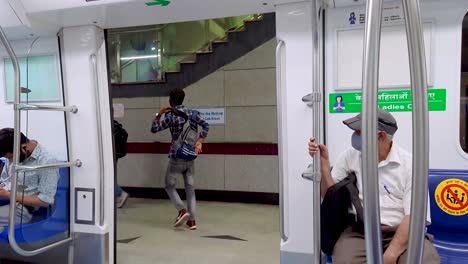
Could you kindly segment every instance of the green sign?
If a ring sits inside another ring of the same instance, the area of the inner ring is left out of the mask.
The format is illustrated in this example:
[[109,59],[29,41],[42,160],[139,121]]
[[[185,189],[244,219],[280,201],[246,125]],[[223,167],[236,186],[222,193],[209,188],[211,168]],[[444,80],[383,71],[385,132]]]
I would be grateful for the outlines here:
[[[389,90],[387,91],[380,91],[378,94],[378,107],[389,112],[408,112],[412,111],[412,95],[411,90]],[[333,93],[329,94],[329,113],[361,113],[362,97],[362,92],[346,92],[344,93]],[[446,89],[428,89],[428,103],[429,111],[446,111]]]
[[169,0],[153,0],[153,1],[145,3],[148,6],[154,6],[156,5],[167,6],[169,5],[171,1]]

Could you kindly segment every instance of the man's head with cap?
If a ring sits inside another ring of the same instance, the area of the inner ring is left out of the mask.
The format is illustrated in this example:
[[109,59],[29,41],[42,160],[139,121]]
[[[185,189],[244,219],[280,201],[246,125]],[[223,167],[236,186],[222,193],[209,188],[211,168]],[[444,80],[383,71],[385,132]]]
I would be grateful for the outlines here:
[[[378,123],[378,130],[387,133],[387,134],[392,136],[395,134],[398,129],[397,123],[395,118],[390,113],[385,111],[386,110],[378,109],[377,113]],[[356,131],[361,131],[362,123],[362,114],[358,114],[358,115],[352,118],[343,121],[343,123],[353,130]]]
[[[393,115],[386,111],[378,108],[377,117],[378,121],[377,123],[378,133],[379,155],[380,157],[381,153],[379,152],[387,152],[390,150],[392,143],[392,139],[398,128],[397,122]],[[343,123],[351,129],[355,131],[355,133],[353,133],[352,142],[353,147],[359,150],[361,146],[361,142],[362,118],[362,114],[359,114],[356,116],[343,121]]]

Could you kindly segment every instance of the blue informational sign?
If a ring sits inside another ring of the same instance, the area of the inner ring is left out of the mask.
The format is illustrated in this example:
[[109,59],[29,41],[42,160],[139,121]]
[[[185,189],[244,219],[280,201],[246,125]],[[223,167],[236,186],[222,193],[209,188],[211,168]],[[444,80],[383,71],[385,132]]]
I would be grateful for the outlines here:
[[223,107],[209,107],[211,108],[205,107],[207,108],[204,107],[200,108],[193,108],[194,110],[199,111],[202,117],[211,125],[215,125],[224,126],[225,124],[225,108]]

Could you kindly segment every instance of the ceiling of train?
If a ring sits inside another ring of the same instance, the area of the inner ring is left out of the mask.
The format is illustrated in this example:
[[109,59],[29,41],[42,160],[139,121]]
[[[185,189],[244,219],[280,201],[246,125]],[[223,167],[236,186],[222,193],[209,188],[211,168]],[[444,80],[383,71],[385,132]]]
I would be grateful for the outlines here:
[[[240,0],[236,1],[230,0],[157,0],[65,0],[0,0],[0,25],[4,26],[9,38],[14,39],[32,38],[38,36],[49,36],[54,35],[63,27],[67,27],[94,24],[102,28],[113,28],[160,24],[176,22],[243,15],[249,14],[274,12],[275,0]],[[16,14],[18,23],[14,26],[11,19],[7,19],[7,14],[13,19]]]
[[[261,13],[274,12],[277,4],[300,2],[304,0],[190,0],[0,0],[0,25],[4,27],[10,39],[34,38],[38,36],[54,36],[61,28],[74,26],[94,24],[102,28],[117,28],[159,24],[215,18]],[[321,0],[328,3],[329,7],[340,7],[365,4],[366,0]]]

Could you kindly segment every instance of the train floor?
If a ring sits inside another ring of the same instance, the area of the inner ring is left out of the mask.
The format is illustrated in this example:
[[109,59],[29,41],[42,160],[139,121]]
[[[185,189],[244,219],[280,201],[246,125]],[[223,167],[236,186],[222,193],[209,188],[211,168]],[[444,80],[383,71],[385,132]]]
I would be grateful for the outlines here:
[[279,263],[279,239],[278,206],[207,202],[197,202],[197,222],[198,230],[190,231],[185,227],[176,229],[171,226],[177,213],[171,203],[167,200],[137,199],[129,199],[125,207],[118,210],[117,247],[117,264],[141,264],[145,263],[178,264],[235,264]]

